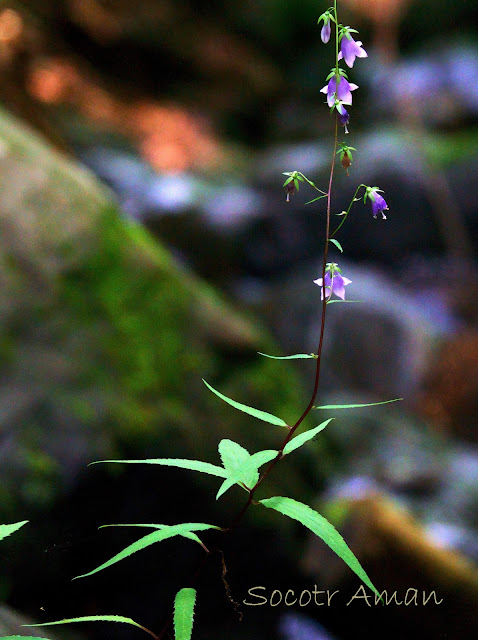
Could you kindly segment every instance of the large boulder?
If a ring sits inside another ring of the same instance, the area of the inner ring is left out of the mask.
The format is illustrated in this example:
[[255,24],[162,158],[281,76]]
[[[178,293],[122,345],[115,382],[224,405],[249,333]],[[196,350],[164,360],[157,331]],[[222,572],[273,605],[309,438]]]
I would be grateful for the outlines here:
[[[204,387],[201,377],[235,399],[293,420],[303,408],[297,403],[299,389],[294,369],[284,376],[284,365],[257,355],[257,351],[270,352],[277,349],[259,322],[241,312],[177,260],[141,226],[123,218],[109,192],[90,173],[2,110],[0,116],[0,356],[3,383],[0,406],[0,432],[2,441],[1,502],[5,522],[20,505],[40,508],[53,502],[59,491],[72,486],[89,461],[134,453],[134,457],[196,457],[218,463],[217,441],[224,437],[236,439],[249,448],[278,446],[280,439],[279,429],[252,419],[224,404]],[[290,470],[292,486],[300,485],[301,471]],[[284,476],[272,480],[280,486]]]

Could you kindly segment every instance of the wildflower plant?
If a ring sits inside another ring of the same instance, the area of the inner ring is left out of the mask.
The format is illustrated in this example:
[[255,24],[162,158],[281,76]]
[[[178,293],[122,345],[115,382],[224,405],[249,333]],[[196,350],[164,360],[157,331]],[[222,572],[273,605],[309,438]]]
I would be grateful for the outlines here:
[[[220,462],[177,458],[164,458],[133,460],[104,460],[98,462],[112,464],[141,464],[174,467],[215,476],[220,482],[216,495],[217,500],[236,485],[246,494],[231,521],[212,524],[188,521],[174,524],[120,524],[103,526],[134,526],[146,530],[146,534],[103,563],[76,577],[87,579],[151,545],[179,535],[186,544],[195,543],[201,546],[205,555],[201,570],[212,564],[206,561],[213,556],[203,538],[211,539],[216,549],[222,547],[221,540],[240,525],[248,509],[268,509],[299,522],[317,536],[337,554],[369,589],[381,599],[379,592],[339,532],[317,511],[295,498],[284,496],[257,497],[259,490],[267,492],[267,479],[275,467],[287,463],[285,459],[318,435],[331,424],[333,417],[321,422],[316,426],[299,433],[300,428],[311,412],[323,409],[340,409],[384,404],[398,399],[366,404],[315,406],[320,380],[321,362],[326,316],[329,303],[346,301],[347,288],[351,283],[337,263],[327,261],[330,243],[342,253],[343,249],[336,236],[345,222],[354,204],[362,199],[370,201],[373,217],[385,219],[384,211],[388,208],[379,188],[361,184],[357,188],[347,210],[337,213],[338,223],[332,230],[332,190],[337,160],[348,173],[356,148],[338,141],[339,126],[344,126],[347,135],[351,115],[344,105],[352,107],[352,93],[359,87],[348,79],[348,74],[341,64],[352,70],[356,60],[366,58],[367,54],[361,42],[354,39],[355,29],[340,24],[336,1],[318,19],[323,43],[335,42],[334,65],[322,89],[332,118],[333,136],[330,171],[327,188],[322,190],[299,170],[285,172],[286,201],[303,186],[314,190],[318,195],[306,204],[318,202],[321,209],[317,218],[323,222],[325,239],[321,274],[312,282],[320,288],[321,320],[316,353],[279,356],[260,353],[261,357],[273,358],[278,361],[277,366],[286,367],[288,360],[311,359],[315,361],[313,387],[308,404],[292,422],[228,397],[204,380],[205,388],[231,407],[273,427],[271,438],[274,442],[273,448],[250,453],[239,443],[225,438],[218,443]],[[171,607],[171,617],[158,636],[130,619],[115,615],[89,616],[46,623],[40,626],[97,620],[121,622],[139,627],[157,639],[170,636],[169,629],[173,624],[175,640],[189,640],[193,632],[193,617],[196,598],[197,570],[191,568],[191,577],[179,590]],[[225,582],[225,589],[230,600],[229,587]]]

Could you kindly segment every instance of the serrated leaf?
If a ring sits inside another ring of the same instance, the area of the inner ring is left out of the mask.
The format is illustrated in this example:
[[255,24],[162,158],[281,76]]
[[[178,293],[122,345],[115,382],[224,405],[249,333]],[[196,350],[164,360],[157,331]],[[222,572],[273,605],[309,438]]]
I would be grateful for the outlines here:
[[[228,476],[232,475],[236,470],[247,462],[251,456],[247,450],[237,443],[228,439],[222,439],[219,444],[218,447],[222,462],[227,472]],[[250,488],[255,485],[259,477],[258,470],[252,470],[243,477],[242,476],[239,482],[245,485],[245,487]]]
[[237,409],[266,422],[278,426],[288,427],[288,425],[281,419],[269,413],[256,409],[235,401],[229,398],[216,390],[203,379],[203,381],[208,388],[216,395],[224,401]]
[[313,409],[323,409],[321,410],[330,409],[334,410],[337,409],[342,409],[359,408],[371,406],[376,406],[395,402],[403,400],[403,398],[398,398],[391,400],[373,403],[358,404],[336,405],[330,405],[314,406]]
[[249,473],[253,470],[258,470],[260,466],[274,459],[278,455],[278,451],[272,450],[263,450],[251,455],[248,461],[236,469],[236,471],[223,482],[216,496],[216,500],[228,490],[232,486],[239,481],[243,475]]
[[310,440],[327,426],[334,418],[330,418],[316,427],[312,429],[306,431],[302,433],[290,440],[284,448],[283,455],[287,455],[304,444]]
[[175,640],[190,640],[192,635],[193,622],[195,601],[196,601],[196,590],[192,588],[182,588],[176,595],[174,603],[174,618]]
[[[100,529],[104,528],[117,527],[139,527],[148,528],[163,529],[170,525],[154,524],[147,524],[129,523],[124,524],[113,524],[103,525],[99,527]],[[185,533],[179,534],[184,537],[198,543],[202,546],[202,542],[199,537],[195,534],[190,531]]]
[[145,631],[154,637],[156,637],[153,633],[141,625],[137,623],[130,618],[116,615],[94,615],[92,616],[86,616],[43,623],[37,624],[21,625],[27,627],[35,627],[50,626],[64,624],[68,624],[80,622],[93,622],[97,621],[126,623],[139,628]]
[[287,356],[275,356],[267,354],[260,352],[258,352],[258,354],[268,358],[280,360],[301,359],[316,359],[316,356],[313,354],[295,354]]
[[183,524],[169,526],[161,530],[155,531],[128,546],[109,560],[90,572],[77,576],[74,579],[90,576],[128,557],[134,553],[143,549],[153,544],[178,535],[182,535],[187,532],[211,529],[220,529],[216,526],[200,523],[185,523]]
[[333,243],[339,250],[342,254],[343,253],[343,249],[341,245],[337,240],[333,238],[329,238],[329,242]]
[[0,527],[0,540],[10,535],[19,529],[29,521],[22,521],[17,523],[9,524],[1,524]]
[[320,538],[333,550],[374,593],[380,597],[379,593],[339,532],[324,517],[307,505],[287,497],[274,497],[258,501],[268,508],[271,508],[293,519],[298,521]]
[[227,473],[222,467],[205,462],[194,460],[166,458],[160,458],[158,459],[130,460],[104,460],[92,462],[87,466],[103,463],[114,463],[137,464],[148,464],[170,466],[193,470],[212,475],[224,478],[227,477]]

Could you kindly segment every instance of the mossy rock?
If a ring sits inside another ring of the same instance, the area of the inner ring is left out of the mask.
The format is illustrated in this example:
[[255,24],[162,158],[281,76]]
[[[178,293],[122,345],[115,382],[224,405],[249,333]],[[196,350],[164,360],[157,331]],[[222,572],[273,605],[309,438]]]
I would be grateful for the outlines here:
[[[221,438],[232,438],[251,449],[278,447],[282,429],[253,419],[221,402],[203,386],[202,377],[229,396],[293,421],[307,403],[292,365],[257,356],[257,351],[277,352],[277,347],[257,320],[239,310],[174,258],[145,228],[123,217],[108,190],[76,162],[52,149],[45,141],[7,113],[0,110],[0,278],[0,354],[3,379],[0,426],[7,453],[2,469],[1,498],[5,519],[18,504],[42,506],[52,503],[60,487],[67,489],[90,460],[122,456],[151,457],[194,457],[218,463],[217,444]],[[291,491],[303,486],[302,471],[290,465],[287,480]],[[283,473],[270,483],[278,490],[285,480]]]

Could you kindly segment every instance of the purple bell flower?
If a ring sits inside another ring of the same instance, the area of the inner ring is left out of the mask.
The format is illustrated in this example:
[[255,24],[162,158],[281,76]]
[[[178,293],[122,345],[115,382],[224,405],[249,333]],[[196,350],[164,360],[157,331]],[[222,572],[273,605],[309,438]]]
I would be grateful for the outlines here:
[[352,105],[352,91],[358,88],[358,85],[348,82],[344,76],[341,76],[337,88],[337,80],[334,74],[330,79],[327,85],[323,87],[320,91],[327,94],[327,105],[332,108],[334,106],[336,98],[342,103],[348,105]]
[[[340,272],[337,269],[337,264],[332,263],[325,275],[325,281],[326,297],[329,298],[334,294],[343,300],[345,299],[345,286],[351,283],[351,280],[342,276]],[[323,291],[322,278],[312,281],[321,288],[321,298],[323,301]]]
[[374,201],[372,201],[372,210],[373,216],[375,219],[380,212],[383,219],[386,219],[386,215],[382,212],[385,210],[388,210],[388,206],[384,198],[380,194],[376,193]]
[[368,55],[361,45],[363,44],[360,40],[356,42],[350,34],[346,31],[342,36],[341,45],[341,50],[338,57],[339,60],[343,58],[348,66],[348,67],[352,68],[356,57],[361,58],[368,57]]
[[367,187],[366,196],[371,200],[372,206],[372,213],[374,218],[377,218],[378,214],[381,214],[383,219],[386,219],[386,215],[382,212],[389,209],[389,208],[385,200],[378,192],[379,191],[378,187]]

